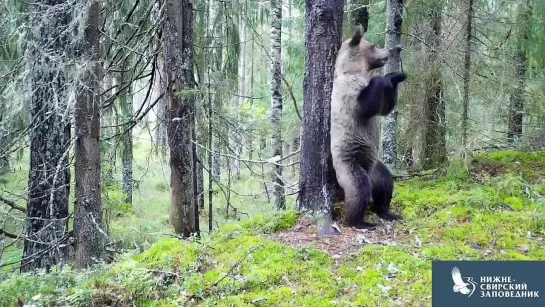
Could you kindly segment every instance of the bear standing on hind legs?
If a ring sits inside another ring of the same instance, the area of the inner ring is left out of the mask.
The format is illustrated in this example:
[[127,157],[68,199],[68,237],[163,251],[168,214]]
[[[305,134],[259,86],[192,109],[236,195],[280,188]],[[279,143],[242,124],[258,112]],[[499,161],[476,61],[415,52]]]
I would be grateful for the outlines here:
[[353,37],[343,42],[340,49],[336,60],[331,102],[331,148],[332,160],[338,182],[344,192],[346,225],[360,229],[367,228],[374,228],[376,224],[364,221],[365,209],[373,198],[371,209],[381,218],[389,221],[403,218],[401,215],[390,212],[390,206],[393,190],[393,176],[386,166],[378,159],[378,150],[379,138],[376,117],[388,115],[393,109],[397,103],[397,88],[399,83],[405,80],[406,76],[401,73],[392,73],[385,76],[376,76],[371,78],[371,71],[384,66],[388,58],[388,51],[377,48],[372,44],[364,39],[364,28],[359,27]]

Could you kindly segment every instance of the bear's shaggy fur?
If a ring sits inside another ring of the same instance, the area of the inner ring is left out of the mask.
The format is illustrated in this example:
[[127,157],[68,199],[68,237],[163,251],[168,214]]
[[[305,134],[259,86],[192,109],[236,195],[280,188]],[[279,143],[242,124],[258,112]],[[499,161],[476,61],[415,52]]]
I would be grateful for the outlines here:
[[372,44],[364,39],[364,31],[360,26],[353,37],[343,42],[336,61],[331,102],[331,147],[332,161],[338,182],[344,192],[346,225],[358,228],[367,228],[377,226],[364,220],[365,209],[373,197],[371,209],[380,217],[386,220],[402,219],[401,216],[390,212],[390,206],[393,190],[393,177],[389,170],[378,158],[378,150],[379,138],[377,127],[376,116],[390,114],[397,102],[397,85],[405,79],[405,74],[396,73],[371,78],[370,71],[384,66],[388,58],[387,50],[377,48]]

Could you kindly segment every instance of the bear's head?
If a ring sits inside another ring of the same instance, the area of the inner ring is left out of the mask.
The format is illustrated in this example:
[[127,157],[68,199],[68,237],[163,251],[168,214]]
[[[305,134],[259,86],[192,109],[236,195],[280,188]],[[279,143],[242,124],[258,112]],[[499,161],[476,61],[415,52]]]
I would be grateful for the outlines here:
[[352,38],[348,39],[342,43],[337,56],[335,68],[335,75],[345,75],[362,74],[369,75],[372,70],[383,67],[387,62],[389,55],[387,50],[378,48],[364,38],[364,31],[363,27],[359,26]]

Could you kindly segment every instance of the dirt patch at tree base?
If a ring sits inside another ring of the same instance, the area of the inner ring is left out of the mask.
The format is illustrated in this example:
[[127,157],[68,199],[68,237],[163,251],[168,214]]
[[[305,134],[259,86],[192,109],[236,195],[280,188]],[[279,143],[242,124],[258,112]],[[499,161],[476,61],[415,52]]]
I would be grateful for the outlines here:
[[270,235],[271,239],[294,248],[313,247],[324,252],[334,259],[342,260],[354,252],[365,246],[372,245],[381,245],[385,246],[394,245],[401,245],[407,243],[407,232],[400,233],[395,223],[380,221],[378,226],[373,230],[359,230],[351,227],[339,226],[341,234],[333,236],[318,236],[315,221],[307,217],[300,217],[292,228]]

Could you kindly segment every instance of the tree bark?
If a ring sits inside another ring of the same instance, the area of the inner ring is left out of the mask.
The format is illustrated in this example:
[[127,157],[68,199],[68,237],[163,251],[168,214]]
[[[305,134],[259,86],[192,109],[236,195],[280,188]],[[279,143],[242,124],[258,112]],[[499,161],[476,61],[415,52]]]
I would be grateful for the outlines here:
[[462,144],[464,147],[467,145],[468,123],[469,92],[470,82],[471,58],[471,50],[473,13],[473,6],[474,0],[468,0],[467,15],[466,28],[465,26],[466,34],[466,43],[464,57],[464,67],[463,82],[462,121]]
[[75,131],[76,135],[75,150],[75,180],[76,194],[74,226],[74,232],[76,248],[75,252],[76,264],[79,268],[86,268],[98,261],[103,259],[105,252],[105,242],[106,234],[103,227],[101,195],[100,125],[100,93],[101,67],[99,59],[100,33],[100,1],[94,0],[85,3],[84,36],[81,51],[84,55],[80,58],[87,66],[84,72],[76,95],[75,110]]
[[441,42],[442,7],[440,5],[436,5],[431,8],[428,18],[429,25],[427,41],[430,46],[427,48],[428,60],[430,67],[428,74],[426,86],[425,107],[425,120],[426,126],[425,130],[424,155],[424,159],[423,164],[425,168],[433,168],[447,161],[446,160],[445,104],[444,103],[442,77],[438,56],[438,52]]
[[343,0],[307,0],[306,5],[305,64],[305,74],[303,86],[304,96],[303,108],[304,112],[300,159],[301,165],[299,184],[299,210],[308,210],[317,215],[321,234],[331,228],[331,207],[334,197],[336,179],[331,161],[330,144],[330,105],[335,62],[341,42],[341,38],[343,18]]
[[[218,19],[221,17],[220,12],[220,1],[210,0],[208,2],[209,16],[208,27],[209,46],[211,50],[210,54],[212,63],[214,63],[214,76],[212,76],[217,90],[213,95],[213,110],[220,112],[222,105],[222,91],[220,90],[220,85],[224,79],[224,76],[222,68],[223,60],[222,39],[222,29],[224,22]],[[212,141],[212,147],[210,148],[213,152],[213,162],[211,170],[213,180],[219,183],[221,179],[221,168],[222,164],[221,157],[221,146],[220,129],[216,127],[215,131],[211,131]],[[210,118],[208,119],[214,123],[215,116],[212,111]]]
[[531,0],[527,0],[525,4],[519,4],[517,17],[519,26],[515,52],[514,56],[515,68],[515,76],[516,80],[515,87],[512,91],[509,109],[509,116],[507,136],[509,145],[514,145],[519,142],[523,132],[524,108],[524,93],[526,85],[526,75],[527,57],[526,53],[527,47],[527,43],[530,33],[530,29],[528,25],[532,15],[532,5]]
[[352,24],[356,26],[361,25],[364,29],[364,31],[367,31],[369,22],[369,8],[370,0],[358,0],[356,1],[352,1],[351,6],[350,20]]
[[[158,148],[163,154],[166,153],[167,147],[167,109],[166,98],[163,96],[158,102],[156,107],[157,111],[156,143]],[[164,82],[165,78],[163,69],[164,65],[163,53],[158,55],[157,65],[154,78],[154,87],[156,87],[157,95],[164,93],[165,86]]]
[[0,176],[3,175],[7,174],[10,170],[10,163],[9,158],[7,154],[0,156]]
[[[254,69],[255,47],[255,43],[254,41],[255,37],[255,33],[252,31],[250,38],[251,44],[251,49],[249,57],[251,58],[250,69],[249,84],[250,90],[249,88],[249,93],[250,97],[254,97]],[[250,125],[247,130],[247,137],[246,141],[248,153],[248,159],[252,161],[254,149],[253,147],[254,145],[253,138],[255,129]],[[249,103],[253,106],[253,99],[249,99]]]
[[[245,104],[246,87],[247,77],[246,79],[247,44],[246,21],[243,19],[247,18],[247,0],[243,1],[245,2],[239,4],[242,6],[239,16],[239,29],[238,29],[240,41],[240,48],[238,60],[238,85],[237,110],[240,110]],[[235,142],[234,146],[237,159],[236,158],[233,164],[236,180],[240,179],[241,167],[241,162],[243,147],[244,126],[241,123],[239,132],[235,132],[234,135]],[[240,111],[237,111],[237,120],[240,124],[242,120]]]
[[133,68],[132,56],[128,55],[123,61],[121,69],[122,71],[119,75],[120,84],[119,85],[123,90],[118,95],[118,104],[121,110],[122,121],[125,125],[121,126],[121,136],[122,150],[121,154],[122,166],[122,192],[124,196],[124,202],[127,204],[132,205],[133,193],[133,144],[132,129],[126,131],[129,125],[125,123],[131,123],[133,116],[133,92],[132,88],[133,84],[133,76],[132,72]]
[[[30,51],[34,60],[31,65],[32,83],[31,117],[29,134],[30,140],[30,166],[28,182],[28,195],[26,229],[21,272],[44,268],[49,270],[53,265],[66,263],[68,256],[68,249],[66,244],[68,223],[68,212],[70,188],[70,169],[68,152],[70,148],[70,121],[65,81],[65,73],[62,63],[57,62],[67,49],[67,37],[65,32],[70,19],[70,12],[66,1],[44,0],[37,4],[33,21],[39,30],[30,45]],[[41,18],[46,14],[50,17],[47,22]]]
[[[384,73],[401,72],[401,58],[400,53],[402,49],[401,44],[401,40],[403,17],[403,0],[387,0],[387,17],[386,38],[385,49],[389,51],[389,58],[384,67]],[[396,168],[397,152],[396,148],[397,140],[398,111],[396,107],[393,111],[382,120],[381,135],[382,157],[382,161],[391,171],[395,173]]]
[[[301,135],[299,132],[296,137],[293,138],[292,143],[291,150],[294,152],[298,150],[299,150],[300,144]],[[298,155],[295,155],[290,158],[291,170],[292,173],[295,174],[297,170],[296,160],[299,156],[301,154],[296,154]]]
[[[281,90],[281,69],[282,65],[281,52],[281,44],[282,0],[270,0],[272,13],[271,24],[271,74],[272,78],[271,83],[271,99],[272,109],[271,116],[272,132],[271,141],[273,152],[272,157],[282,157],[283,153],[282,144],[282,127],[281,125],[283,104]],[[282,175],[282,166],[277,164],[273,166],[273,173],[272,180],[274,184],[273,193],[277,210],[286,210],[284,185]]]
[[[122,149],[122,193],[125,195],[124,198],[125,203],[132,206],[133,202],[133,144],[132,129],[128,130],[122,136]],[[122,122],[126,123],[131,121],[133,116],[133,104],[132,81],[132,76],[125,80],[129,85],[125,92],[120,97],[124,121]],[[122,127],[123,131],[127,129],[128,125]],[[130,69],[128,66],[126,69]]]
[[191,0],[175,0],[167,2],[164,33],[165,45],[164,51],[166,84],[166,98],[169,112],[168,137],[170,152],[171,182],[171,203],[169,219],[176,232],[184,237],[188,237],[197,230],[195,218],[196,204],[194,184],[193,133],[194,126],[195,98],[193,92],[195,85],[193,70],[193,5]]

